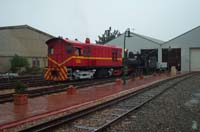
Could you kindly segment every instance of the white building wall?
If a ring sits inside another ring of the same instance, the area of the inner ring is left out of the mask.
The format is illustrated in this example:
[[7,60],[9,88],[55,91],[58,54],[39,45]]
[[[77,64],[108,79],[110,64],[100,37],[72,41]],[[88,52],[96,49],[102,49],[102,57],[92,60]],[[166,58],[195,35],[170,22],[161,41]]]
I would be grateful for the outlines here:
[[[184,71],[189,71],[190,69],[190,49],[195,48],[200,48],[200,26],[199,26],[175,38],[164,43],[160,43],[160,44],[144,38],[138,35],[133,33],[131,38],[126,38],[126,48],[130,51],[136,52],[141,50],[142,49],[158,49],[158,62],[162,62],[162,49],[171,47],[172,48],[181,48],[181,70]],[[108,43],[108,44],[117,45],[123,48],[124,40],[124,35],[121,35],[121,36],[109,42]]]
[[193,48],[200,48],[200,27],[198,27],[177,37],[167,42],[162,45],[162,48],[170,48],[168,47],[175,48],[181,48],[181,70],[184,71],[189,71],[190,69],[190,49]]
[[26,28],[21,28],[23,29],[14,29],[0,30],[0,42],[1,46],[0,51],[0,55],[8,56],[12,56],[15,54],[17,54],[23,56],[31,56],[42,57],[47,56],[47,46],[45,43],[49,38],[52,38],[39,33]]
[[38,32],[25,27],[21,27],[23,28],[9,29],[10,28],[6,29],[0,30],[0,72],[7,72],[10,68],[10,60],[15,54],[28,58],[28,60],[30,64],[31,67],[32,65],[32,61],[35,57],[36,58],[40,61],[40,68],[43,68],[47,66],[47,46],[45,42],[52,37]]

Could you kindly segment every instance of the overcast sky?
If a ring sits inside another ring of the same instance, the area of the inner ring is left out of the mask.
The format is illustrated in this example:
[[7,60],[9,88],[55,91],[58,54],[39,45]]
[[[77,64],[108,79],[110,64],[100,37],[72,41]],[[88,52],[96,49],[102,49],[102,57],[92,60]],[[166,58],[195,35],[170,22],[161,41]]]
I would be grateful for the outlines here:
[[98,38],[97,36],[103,33],[110,25],[113,29],[117,29],[121,32],[123,32],[128,28],[134,29],[134,32],[144,35],[156,38],[165,41],[173,38],[187,31],[200,25],[200,0],[0,0],[0,26],[24,25],[25,24],[32,26],[38,29],[46,32],[55,36],[60,36],[67,37],[71,39],[79,38],[79,40],[83,40],[87,37],[91,38],[93,42]]

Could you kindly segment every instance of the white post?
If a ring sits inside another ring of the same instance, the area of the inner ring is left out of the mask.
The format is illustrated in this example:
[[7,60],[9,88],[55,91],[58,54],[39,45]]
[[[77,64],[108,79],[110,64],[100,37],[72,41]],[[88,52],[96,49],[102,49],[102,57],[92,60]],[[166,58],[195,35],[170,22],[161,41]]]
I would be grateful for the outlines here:
[[158,67],[156,68],[160,68],[160,64],[162,63],[162,46],[160,45],[158,49]]

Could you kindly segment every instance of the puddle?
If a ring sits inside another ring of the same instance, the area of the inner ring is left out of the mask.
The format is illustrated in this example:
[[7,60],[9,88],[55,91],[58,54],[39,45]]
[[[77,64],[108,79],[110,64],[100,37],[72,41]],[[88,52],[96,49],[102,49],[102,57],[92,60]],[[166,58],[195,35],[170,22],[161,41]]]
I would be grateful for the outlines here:
[[200,93],[196,93],[192,95],[194,95],[194,96],[200,99]]
[[197,130],[197,122],[196,121],[192,121],[192,128],[193,130]]
[[83,129],[91,131],[93,131],[97,128],[94,127],[86,126],[77,125],[75,125],[73,126],[79,129]]
[[192,99],[186,102],[185,104],[187,107],[191,107],[195,106],[199,104],[199,100],[194,98],[192,98]]

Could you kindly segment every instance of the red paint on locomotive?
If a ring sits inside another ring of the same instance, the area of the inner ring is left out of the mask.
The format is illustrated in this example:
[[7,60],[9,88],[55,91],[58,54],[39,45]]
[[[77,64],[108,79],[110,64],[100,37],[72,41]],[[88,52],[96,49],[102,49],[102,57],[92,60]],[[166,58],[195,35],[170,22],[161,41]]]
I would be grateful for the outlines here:
[[[101,73],[104,72],[106,74],[107,71],[110,76],[112,73],[112,71],[121,69],[122,63],[122,48],[115,46],[109,45],[93,44],[89,42],[91,41],[87,38],[85,43],[84,43],[77,41],[72,41],[68,39],[64,39],[59,37],[60,38],[55,38],[51,39],[46,42],[48,46],[48,66],[46,69],[44,76],[46,80],[67,80],[71,76],[72,77],[80,78],[81,77],[85,78],[84,77],[84,74],[92,77],[92,73],[96,75]],[[70,76],[69,74],[71,71]],[[82,73],[83,75],[83,76],[81,76]],[[78,75],[80,74],[80,77]]]

